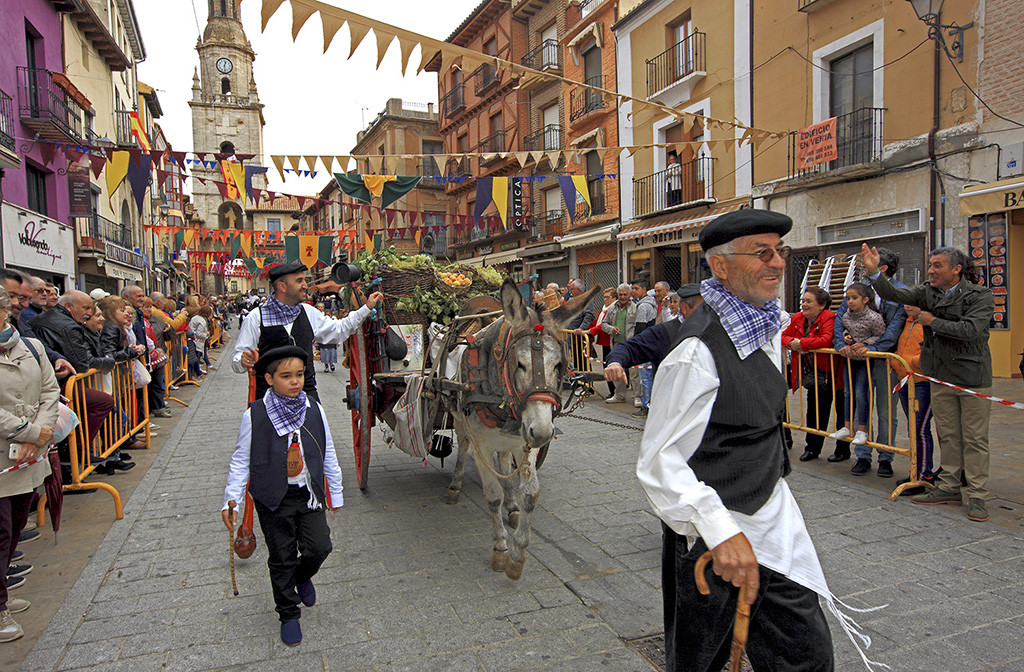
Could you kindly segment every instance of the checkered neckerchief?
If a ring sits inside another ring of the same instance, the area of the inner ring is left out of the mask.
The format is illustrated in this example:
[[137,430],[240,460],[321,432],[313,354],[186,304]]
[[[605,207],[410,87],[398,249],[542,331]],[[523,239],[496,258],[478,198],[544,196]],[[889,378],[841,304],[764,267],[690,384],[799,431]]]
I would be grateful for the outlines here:
[[294,398],[287,397],[277,394],[273,389],[269,389],[263,397],[265,408],[275,430],[279,436],[284,436],[299,429],[303,424],[307,408],[307,398],[305,393],[300,391],[299,395]]
[[283,326],[292,323],[298,316],[302,309],[302,303],[292,306],[287,306],[279,301],[271,295],[262,307],[262,324],[265,326]]
[[718,316],[724,329],[734,344],[741,359],[745,359],[751,354],[760,348],[781,330],[781,312],[778,300],[769,301],[762,307],[755,306],[740,299],[723,285],[719,280],[712,278],[703,281],[701,285],[701,295]]

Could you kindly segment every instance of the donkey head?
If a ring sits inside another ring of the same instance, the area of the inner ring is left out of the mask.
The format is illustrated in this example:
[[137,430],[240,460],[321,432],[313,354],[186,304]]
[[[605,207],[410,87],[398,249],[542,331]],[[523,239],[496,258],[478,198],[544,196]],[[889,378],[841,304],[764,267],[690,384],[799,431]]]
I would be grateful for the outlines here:
[[551,311],[540,312],[524,303],[519,290],[511,279],[506,279],[500,292],[505,321],[509,329],[505,342],[498,344],[504,347],[508,342],[508,351],[504,353],[505,364],[498,373],[502,376],[501,387],[507,389],[505,374],[514,391],[522,400],[518,413],[522,426],[522,438],[531,448],[539,448],[550,442],[554,435],[554,418],[556,405],[560,405],[560,389],[566,365],[558,336],[570,321],[581,313],[595,295],[601,292],[601,286],[595,286],[588,292]]

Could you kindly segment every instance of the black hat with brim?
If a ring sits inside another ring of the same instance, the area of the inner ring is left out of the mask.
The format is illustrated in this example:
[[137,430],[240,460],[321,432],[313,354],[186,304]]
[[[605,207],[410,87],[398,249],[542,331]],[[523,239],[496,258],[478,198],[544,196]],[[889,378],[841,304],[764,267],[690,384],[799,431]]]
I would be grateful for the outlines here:
[[278,278],[294,273],[308,271],[308,267],[300,262],[294,262],[290,263],[282,264],[273,267],[268,270],[268,277],[271,283],[275,282]]
[[701,295],[701,290],[700,283],[691,283],[684,286],[677,290],[677,294],[681,299],[685,299]]
[[254,367],[254,372],[256,376],[261,378],[267,373],[267,369],[272,363],[283,359],[292,358],[297,358],[301,360],[304,367],[308,360],[309,354],[303,349],[294,345],[288,345],[270,349],[259,357]]
[[785,235],[791,230],[793,223],[790,217],[782,213],[767,210],[748,208],[741,209],[726,213],[714,219],[700,232],[699,243],[705,252],[740,237],[768,233],[777,233],[780,237]]

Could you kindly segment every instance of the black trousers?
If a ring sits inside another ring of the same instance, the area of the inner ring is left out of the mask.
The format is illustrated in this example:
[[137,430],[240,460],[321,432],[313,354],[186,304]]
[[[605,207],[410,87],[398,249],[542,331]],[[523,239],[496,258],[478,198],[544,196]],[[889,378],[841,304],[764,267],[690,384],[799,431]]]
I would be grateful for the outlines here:
[[329,529],[326,520],[325,509],[310,510],[307,506],[310,494],[306,488],[295,485],[289,485],[285,496],[277,509],[272,511],[258,501],[254,502],[268,550],[268,566],[276,610],[282,622],[300,618],[300,600],[296,587],[311,579],[317,572],[332,550]]
[[[723,581],[708,568],[706,572],[711,595],[699,595],[694,580],[694,565],[707,548],[702,539],[688,549],[686,539],[663,525],[663,561],[662,574],[667,660],[666,672],[720,672],[729,659],[739,589]],[[746,652],[755,672],[832,672],[834,665],[833,647],[830,632],[816,593],[765,567],[761,567],[758,595],[752,606]]]
[[[11,564],[21,534],[31,514],[34,491],[30,491],[26,493],[0,498],[0,558],[4,563],[5,568]],[[7,609],[8,592],[5,581],[0,576],[0,612]]]
[[[836,429],[842,427],[845,421],[845,394],[842,388],[835,390],[831,377],[826,384],[817,386],[817,395],[814,386],[808,389],[806,421],[808,427],[820,429],[824,431],[828,430],[830,416],[834,407],[836,415]],[[825,437],[808,433],[806,437],[806,450],[817,454],[821,453]],[[838,441],[835,450],[836,454],[850,456],[850,441]]]

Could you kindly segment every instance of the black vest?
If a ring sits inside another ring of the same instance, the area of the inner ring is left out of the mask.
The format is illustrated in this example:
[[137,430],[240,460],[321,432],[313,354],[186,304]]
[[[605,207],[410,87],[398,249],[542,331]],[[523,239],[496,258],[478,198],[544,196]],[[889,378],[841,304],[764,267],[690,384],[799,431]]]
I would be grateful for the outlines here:
[[[300,307],[299,316],[293,321],[290,335],[284,326],[265,326],[264,319],[263,307],[259,307],[261,320],[260,333],[257,349],[260,356],[270,349],[287,345],[294,345],[305,350],[308,356],[304,372],[304,384],[303,391],[318,401],[317,395],[313,354],[313,331],[307,315],[305,309]],[[261,399],[269,388],[265,378],[256,375],[256,399]]]
[[[262,397],[250,404],[251,430],[250,463],[249,467],[250,477],[248,490],[253,499],[272,510],[276,510],[285,495],[288,486],[287,465],[287,453],[291,435],[279,436],[269,418]],[[324,487],[324,465],[326,442],[325,427],[316,403],[311,401],[302,426],[299,430],[301,436],[303,457],[312,485],[313,493],[321,504],[326,505]]]
[[779,478],[789,474],[790,465],[782,428],[788,387],[784,376],[762,349],[742,360],[715,312],[706,304],[702,304],[675,330],[673,348],[687,338],[696,336],[708,347],[714,359],[720,384],[710,418],[698,449],[688,462],[698,478],[716,491],[728,509],[750,515],[762,507],[769,498]]

